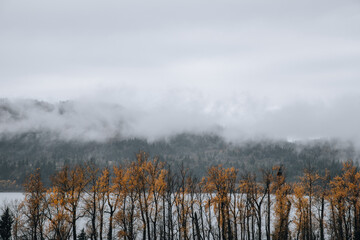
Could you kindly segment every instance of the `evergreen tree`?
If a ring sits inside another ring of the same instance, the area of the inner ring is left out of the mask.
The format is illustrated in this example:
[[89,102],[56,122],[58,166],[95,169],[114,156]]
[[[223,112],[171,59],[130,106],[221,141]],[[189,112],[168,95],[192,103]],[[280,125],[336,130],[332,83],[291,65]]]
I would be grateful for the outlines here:
[[4,212],[1,217],[0,222],[0,235],[2,240],[9,240],[11,237],[11,232],[13,221],[14,221],[12,216],[11,215],[8,207],[7,206]]
[[87,237],[85,232],[83,228],[80,234],[79,234],[77,239],[80,240],[87,240]]

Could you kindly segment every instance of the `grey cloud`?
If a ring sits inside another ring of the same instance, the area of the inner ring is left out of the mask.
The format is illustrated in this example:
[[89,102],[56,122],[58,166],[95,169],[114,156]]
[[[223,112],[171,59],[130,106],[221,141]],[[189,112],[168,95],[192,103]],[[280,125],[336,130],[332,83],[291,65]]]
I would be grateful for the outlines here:
[[[0,97],[9,98],[1,106],[1,131],[19,132],[43,128],[59,132],[63,138],[86,138],[103,140],[114,135],[156,138],[183,131],[216,131],[231,139],[258,136],[289,138],[338,137],[345,138],[357,138],[356,121],[360,120],[356,108],[360,94],[359,76],[360,54],[359,2],[350,0],[340,1],[330,0],[312,1],[254,0],[231,1],[114,1],[7,1],[0,1]],[[14,100],[21,98],[37,99],[52,102],[47,108],[38,106],[33,102]],[[66,99],[71,99],[71,104],[58,103]],[[59,114],[64,106],[67,114]]]
[[140,137],[152,140],[168,137],[175,134],[185,132],[199,133],[212,132],[221,135],[230,141],[238,141],[261,137],[273,139],[299,139],[303,140],[310,139],[333,139],[352,140],[358,145],[360,133],[357,125],[360,120],[360,115],[357,110],[360,103],[360,97],[350,97],[334,100],[330,105],[322,102],[311,103],[299,102],[280,108],[269,108],[263,103],[257,102],[249,97],[245,98],[231,98],[226,102],[212,102],[195,93],[188,97],[186,93],[170,93],[175,97],[170,101],[157,100],[162,102],[150,108],[145,108],[139,105],[129,105],[121,106],[112,104],[95,102],[62,102],[53,104],[31,100],[2,100],[0,108],[0,119],[1,125],[0,132],[4,134],[16,134],[31,131],[40,131],[51,132],[63,139],[70,139],[103,141],[116,137],[126,138],[133,137]]
[[253,131],[266,134],[271,137],[289,138],[296,139],[319,139],[324,138],[326,139],[339,138],[347,140],[353,140],[359,143],[360,132],[357,126],[360,119],[360,114],[358,110],[360,102],[360,98],[355,96],[337,99],[327,103],[321,102],[313,102],[309,103],[303,102],[294,103],[279,109],[268,111],[259,119],[253,125]]
[[[263,56],[271,58],[301,48],[313,51],[324,44],[316,41],[316,36],[325,37],[329,45],[324,51],[330,50],[335,47],[343,47],[343,41],[359,39],[359,33],[354,30],[354,19],[348,16],[359,17],[353,9],[360,8],[358,3],[350,1],[341,4],[336,1],[320,1],[315,4],[311,1],[297,1],[290,3],[283,1],[227,1],[220,4],[215,1],[173,1],[169,3],[165,1],[134,1],[127,3],[120,1],[106,1],[100,4],[96,1],[69,1],[49,2],[45,1],[15,2],[6,1],[3,5],[0,24],[2,39],[1,50],[7,58],[2,61],[5,71],[10,67],[10,75],[22,73],[14,71],[15,66],[20,66],[26,74],[48,73],[58,74],[64,71],[83,72],[92,67],[100,68],[105,67],[115,68],[127,66],[141,67],[157,65],[164,67],[164,63],[190,60],[205,57],[224,57],[242,54],[247,52],[254,53],[258,62]],[[335,10],[339,15],[332,16]],[[345,35],[344,30],[350,28]],[[290,49],[282,48],[288,45]],[[285,55],[286,60],[289,56]]]
[[65,140],[73,139],[102,141],[107,138],[117,136],[124,126],[123,113],[121,107],[114,105],[110,107],[103,108],[101,104],[91,103],[84,104],[84,103],[63,102],[54,104],[33,100],[9,100],[3,99],[0,103],[0,123],[0,132],[3,134],[10,134],[10,135],[35,131],[45,132],[49,132]]

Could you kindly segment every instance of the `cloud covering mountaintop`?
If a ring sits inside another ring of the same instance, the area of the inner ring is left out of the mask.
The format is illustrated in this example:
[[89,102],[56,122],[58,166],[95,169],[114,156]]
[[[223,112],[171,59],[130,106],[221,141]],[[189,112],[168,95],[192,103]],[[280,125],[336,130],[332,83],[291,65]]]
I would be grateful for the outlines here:
[[238,141],[250,139],[268,138],[294,140],[305,140],[322,138],[327,139],[338,138],[342,140],[351,140],[358,143],[360,114],[357,110],[360,103],[360,98],[353,98],[340,99],[330,104],[320,103],[296,103],[280,108],[267,108],[265,104],[255,103],[249,100],[240,101],[233,101],[232,105],[219,103],[211,105],[204,105],[210,102],[199,99],[192,99],[190,104],[186,104],[181,100],[159,104],[155,107],[146,109],[138,106],[121,105],[96,102],[82,102],[70,101],[54,103],[32,100],[15,100],[1,99],[0,104],[0,133],[10,135],[35,131],[43,131],[52,133],[56,136],[66,140],[104,141],[111,138],[126,138],[139,137],[154,140],[185,132],[198,133],[216,133],[231,141]]
[[53,132],[65,139],[104,140],[113,137],[144,137],[150,139],[163,138],[181,132],[215,132],[230,140],[257,138],[307,139],[322,138],[339,138],[359,142],[360,98],[360,3],[356,0],[318,0],[273,1],[257,0],[192,1],[188,0],[174,1],[155,0],[150,2],[141,0],[127,1],[106,0],[101,2],[90,0],[69,1],[22,0],[16,1],[5,0],[0,2],[0,98],[0,132],[10,134],[41,130]]

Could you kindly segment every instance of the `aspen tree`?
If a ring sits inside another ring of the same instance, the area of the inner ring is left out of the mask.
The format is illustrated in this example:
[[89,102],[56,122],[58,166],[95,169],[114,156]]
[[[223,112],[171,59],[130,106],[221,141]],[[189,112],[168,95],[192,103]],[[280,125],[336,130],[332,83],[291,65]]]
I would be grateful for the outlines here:
[[331,233],[334,238],[341,239],[358,239],[360,234],[359,223],[359,214],[360,180],[360,174],[356,168],[351,161],[348,161],[343,164],[342,175],[334,177],[330,182],[330,193],[327,197],[330,203],[331,225]]
[[306,213],[306,217],[308,220],[305,227],[306,227],[306,239],[311,240],[315,239],[315,235],[313,227],[313,219],[314,215],[312,210],[314,206],[313,205],[313,200],[315,188],[316,185],[318,180],[319,180],[319,176],[317,172],[310,166],[309,166],[304,169],[303,177],[302,175],[300,178],[300,183],[303,185],[308,202],[307,207]]
[[190,208],[187,196],[188,192],[187,180],[188,176],[188,169],[184,168],[183,164],[180,169],[180,175],[178,179],[177,194],[176,192],[175,199],[175,204],[177,213],[178,231],[179,234],[178,238],[181,239],[188,239],[189,227],[188,225],[189,223]]
[[317,217],[316,217],[319,224],[319,236],[320,240],[325,240],[325,201],[328,197],[330,191],[329,190],[330,174],[329,172],[326,168],[325,171],[324,175],[319,176],[318,184],[317,185],[315,189],[315,195],[314,195],[316,203],[315,205],[317,209]]
[[[343,164],[343,176],[345,183],[347,191],[347,195],[346,199],[348,203],[349,213],[351,218],[353,219],[349,221],[349,225],[351,225],[351,221],[353,226],[352,229],[352,238],[355,239],[360,239],[360,205],[359,201],[360,193],[360,174],[357,168],[358,167],[355,167],[351,161],[348,161]],[[349,231],[351,231],[350,228]]]
[[270,232],[271,226],[271,207],[272,203],[271,198],[271,187],[273,179],[273,174],[272,169],[263,169],[262,172],[262,176],[264,188],[264,193],[266,196],[266,206],[265,213],[266,211],[265,225],[266,239],[269,240],[270,240],[271,236],[271,230]]
[[74,240],[78,239],[77,238],[77,227],[76,223],[79,218],[83,217],[83,213],[79,213],[79,207],[87,182],[83,168],[78,165],[71,169],[67,166],[66,166],[52,177],[52,182],[53,188],[56,188],[56,190],[59,195],[59,197],[63,199],[63,206],[68,213],[71,217],[70,222],[72,226],[72,235]]
[[173,211],[175,203],[175,199],[174,195],[177,193],[175,193],[176,181],[176,175],[172,172],[170,167],[169,166],[167,170],[166,181],[166,188],[164,198],[164,206],[166,205],[166,209],[164,207],[164,211],[163,216],[165,224],[164,227],[164,234],[165,238],[170,239],[174,239],[175,235],[174,230],[174,215]]
[[119,205],[121,209],[121,204],[126,196],[124,193],[125,184],[124,183],[124,170],[123,166],[120,165],[119,167],[114,166],[113,168],[113,172],[114,174],[112,178],[108,177],[109,184],[106,186],[109,188],[106,192],[106,197],[107,201],[108,209],[107,213],[109,214],[109,222],[107,238],[108,240],[112,240],[113,238],[113,234],[114,216]]
[[[127,168],[123,179],[120,183],[125,187],[122,190],[123,197],[121,199],[123,200],[118,202],[121,206],[117,217],[122,223],[123,228],[122,235],[127,237],[127,239],[136,239],[136,233],[140,230],[145,228],[142,226],[138,230],[135,225],[135,221],[140,217],[140,213],[135,209],[139,209],[139,199],[137,186],[138,184],[137,170],[136,164],[132,164]],[[143,238],[147,236],[143,235]]]
[[143,237],[146,237],[148,239],[152,239],[157,238],[157,234],[156,229],[159,213],[159,203],[160,195],[164,192],[166,183],[165,183],[164,179],[166,172],[163,168],[163,163],[159,162],[157,157],[150,161],[147,153],[143,152],[139,152],[136,156],[137,158],[137,162],[133,164],[134,173],[136,178],[136,182],[135,191],[137,192],[139,204],[140,208],[141,218],[143,222]]
[[205,193],[204,205],[205,215],[207,228],[206,231],[207,232],[206,239],[210,239],[211,237],[214,239],[216,239],[213,227],[213,218],[212,214],[213,204],[213,193],[211,190],[213,189],[209,189],[207,178],[203,177],[201,183],[204,187],[204,195]]
[[160,213],[162,212],[162,208],[160,200],[164,196],[166,188],[166,182],[165,180],[167,172],[164,168],[164,164],[157,159],[159,158],[154,158],[153,161],[148,162],[146,170],[147,171],[149,188],[149,192],[152,196],[151,198],[152,202],[151,206],[150,219],[152,223],[153,232],[152,235],[152,239],[157,239],[157,235],[160,231],[157,227]]
[[24,204],[24,208],[27,221],[29,225],[31,239],[35,240],[44,238],[43,232],[45,215],[44,212],[46,207],[46,203],[45,199],[46,195],[46,190],[41,180],[40,169],[38,169],[26,179],[24,186],[25,195]]
[[289,239],[289,216],[291,207],[291,203],[287,195],[290,193],[290,187],[285,181],[285,177],[283,173],[283,167],[279,167],[274,167],[274,170],[277,171],[277,176],[276,176],[272,187],[275,193],[276,202],[275,203],[275,224],[274,222],[275,228],[273,234],[273,239],[278,240],[285,240]]
[[196,198],[197,186],[197,179],[190,174],[187,178],[186,183],[188,202],[189,205],[191,224],[192,239],[200,239],[201,237],[199,222],[196,211],[196,209],[198,209],[200,204]]
[[340,240],[346,239],[345,234],[346,236],[346,223],[345,225],[346,218],[347,208],[345,199],[348,193],[347,194],[346,184],[344,180],[341,176],[336,176],[330,182],[331,190],[331,194],[328,195],[328,199],[330,204],[331,220],[331,227],[333,238]]
[[[200,234],[202,239],[204,239],[206,235],[205,235],[204,210],[204,201],[205,203],[204,194],[204,187],[205,189],[204,183],[203,181],[199,181],[197,185],[198,190],[196,193],[196,198],[198,202],[199,212],[200,226]],[[235,223],[236,225],[236,222]]]
[[215,193],[215,195],[212,202],[214,210],[217,215],[219,238],[224,239],[233,239],[233,233],[230,222],[231,221],[229,212],[230,208],[230,192],[234,191],[237,177],[237,171],[233,168],[224,169],[221,165],[209,168],[206,181],[207,183],[207,191]]
[[135,189],[139,203],[141,217],[143,230],[143,239],[151,239],[151,234],[150,221],[149,210],[152,196],[149,192],[149,185],[147,179],[146,171],[147,163],[149,155],[144,152],[140,152],[136,155],[137,159],[137,163],[133,163],[133,173],[135,177],[136,184]]
[[12,235],[14,240],[25,238],[26,234],[26,225],[27,219],[22,216],[26,216],[26,212],[27,210],[25,207],[25,201],[20,201],[16,200],[12,202],[10,206],[11,207],[14,219],[14,221],[12,231]]
[[97,194],[97,201],[98,207],[97,205],[98,212],[97,216],[99,221],[99,239],[101,240],[103,239],[104,225],[104,216],[107,199],[105,199],[109,196],[110,186],[110,173],[108,168],[104,168],[101,173],[96,182],[96,188],[98,189]]
[[97,183],[97,180],[99,169],[98,167],[91,163],[89,163],[86,167],[86,175],[87,181],[88,183],[86,188],[85,189],[86,193],[86,197],[84,199],[84,210],[87,217],[90,218],[90,239],[92,240],[96,240],[99,238],[97,228],[97,222],[98,204],[99,198],[98,200],[99,186]]
[[[250,209],[250,215],[256,217],[257,233],[258,239],[261,240],[262,238],[262,205],[264,200],[266,196],[266,191],[264,191],[264,187],[260,184],[256,182],[256,175],[252,174],[246,174],[242,179],[240,182],[240,191],[246,194],[247,202],[250,206],[248,206]],[[255,232],[253,229],[252,232],[251,230],[254,239]]]
[[48,205],[47,216],[49,222],[46,236],[47,235],[50,236],[54,239],[59,240],[65,239],[69,239],[71,234],[71,217],[68,211],[66,210],[65,205],[67,204],[65,199],[63,197],[63,193],[57,187],[53,187],[47,191],[48,200],[47,198]]
[[300,181],[293,185],[293,200],[294,206],[296,210],[295,222],[297,231],[296,235],[298,239],[310,240],[315,239],[315,230],[313,226],[313,221],[314,215],[313,211],[314,205],[314,196],[317,182],[320,178],[318,174],[310,167],[306,167],[303,172],[303,176],[299,177]]
[[309,226],[309,216],[307,212],[308,210],[309,204],[307,199],[305,196],[305,188],[303,184],[299,183],[295,183],[293,186],[293,193],[292,198],[293,206],[295,209],[295,216],[294,221],[296,228],[296,239],[300,239],[305,240],[310,239],[308,238]]

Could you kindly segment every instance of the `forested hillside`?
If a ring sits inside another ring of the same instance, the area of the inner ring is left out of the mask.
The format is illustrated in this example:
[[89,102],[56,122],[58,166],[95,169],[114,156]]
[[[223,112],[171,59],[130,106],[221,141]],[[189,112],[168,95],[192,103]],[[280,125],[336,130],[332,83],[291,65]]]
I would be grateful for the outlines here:
[[188,134],[180,134],[166,139],[150,142],[144,139],[112,139],[102,142],[69,141],[61,140],[49,133],[39,132],[32,132],[14,136],[2,136],[0,140],[0,178],[2,191],[15,190],[20,190],[25,177],[39,167],[46,185],[49,184],[49,176],[53,175],[55,171],[60,169],[65,165],[72,165],[90,162],[94,163],[100,167],[110,166],[135,160],[135,154],[140,150],[148,152],[153,156],[158,156],[160,160],[171,166],[178,166],[183,164],[185,168],[190,168],[193,174],[200,177],[204,175],[210,166],[221,164],[225,167],[234,167],[240,169],[244,173],[248,171],[260,173],[261,169],[268,168],[274,165],[284,165],[289,181],[293,181],[301,174],[304,167],[310,165],[321,172],[326,168],[335,174],[341,167],[340,162],[350,159],[357,163],[359,156],[351,144],[345,144],[337,142],[315,141],[306,143],[279,141],[250,141],[237,144],[227,142],[219,136],[211,134],[198,135]]

